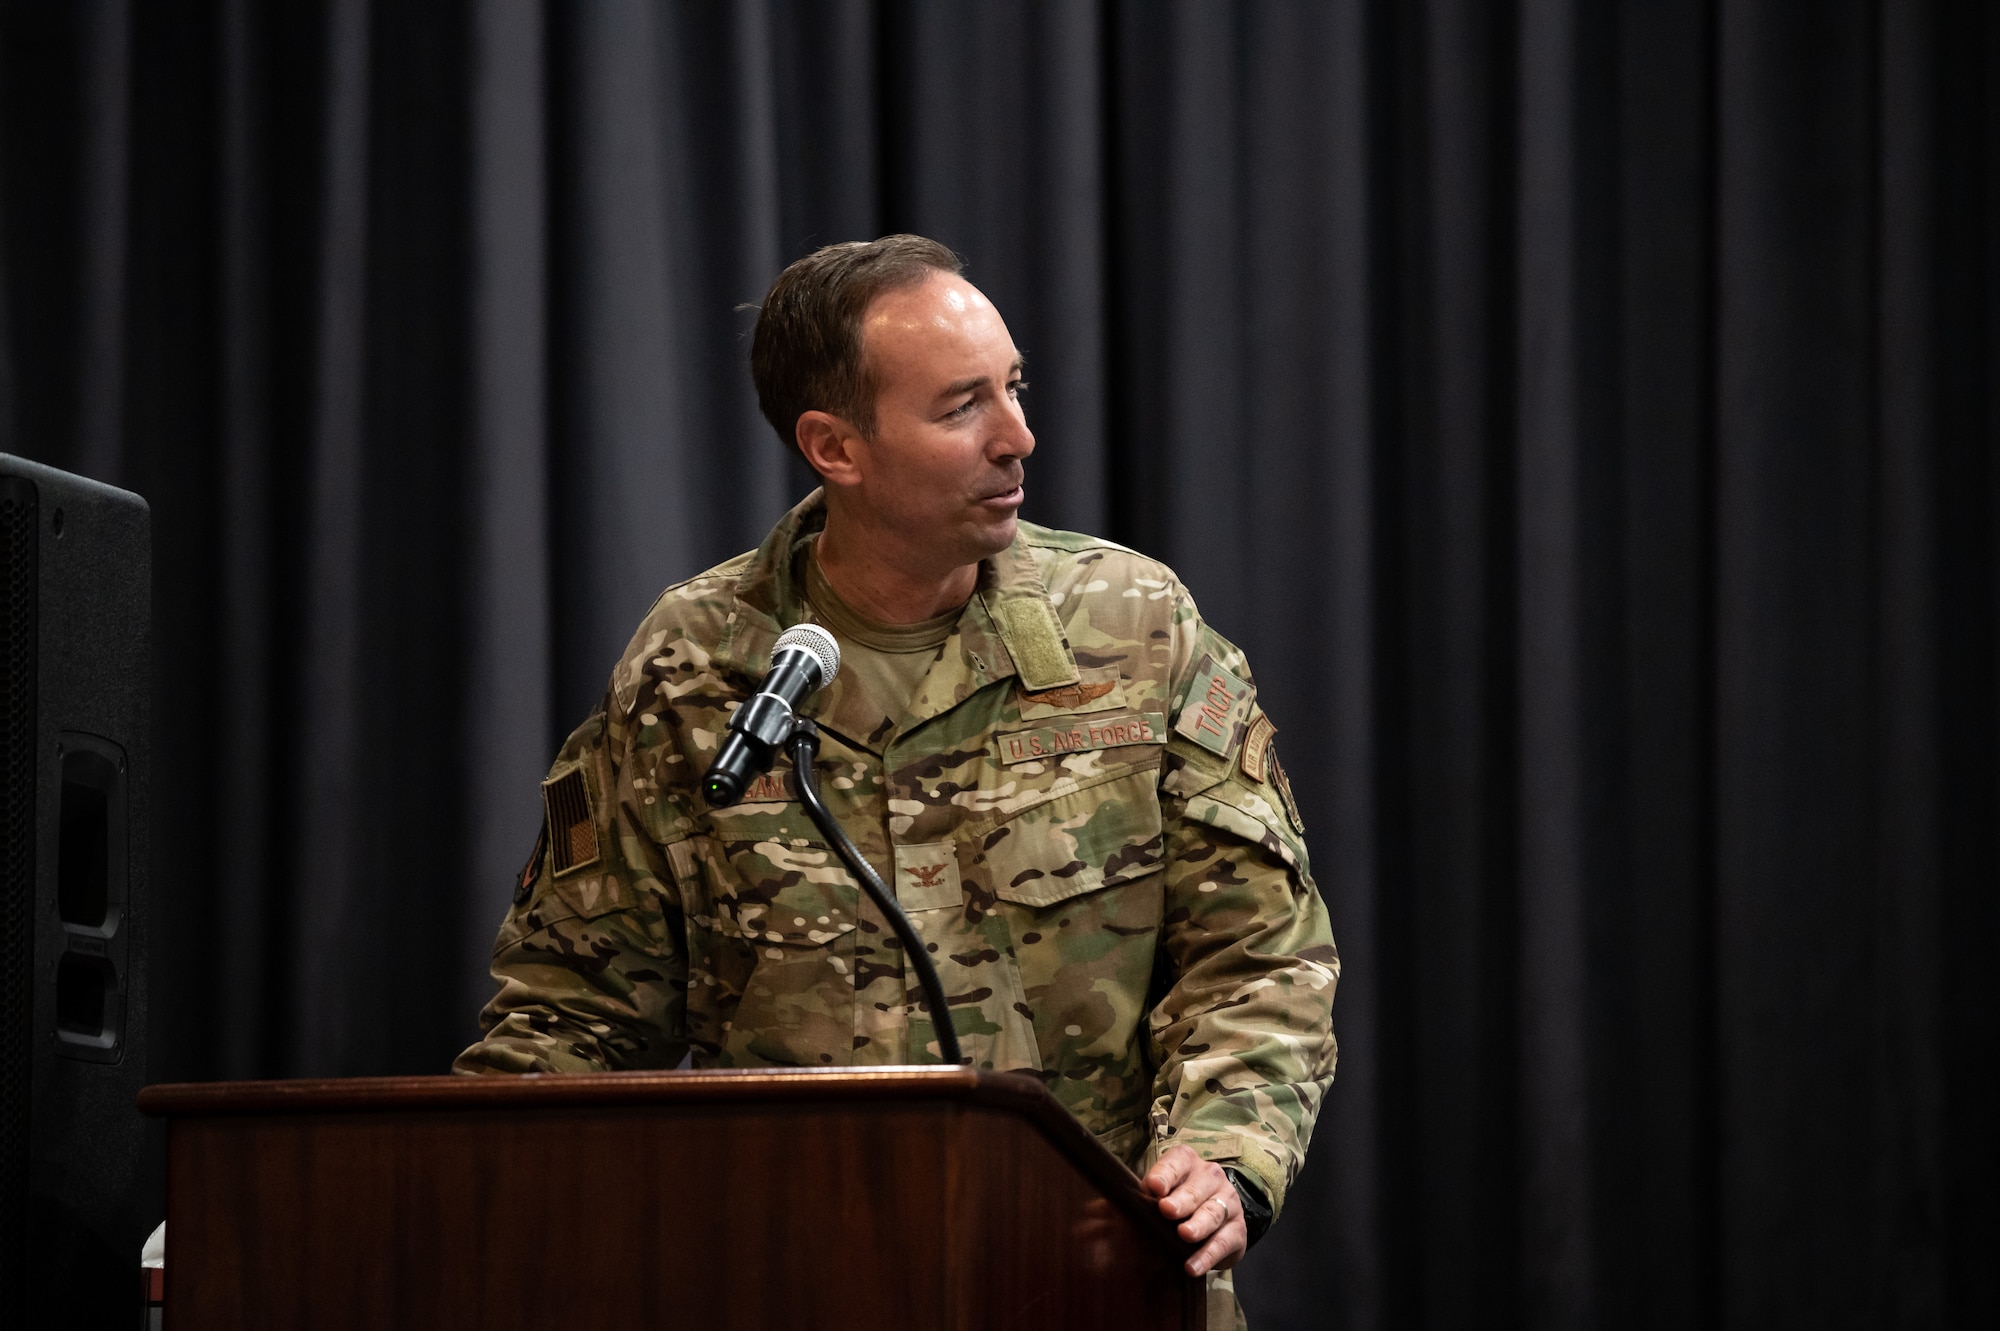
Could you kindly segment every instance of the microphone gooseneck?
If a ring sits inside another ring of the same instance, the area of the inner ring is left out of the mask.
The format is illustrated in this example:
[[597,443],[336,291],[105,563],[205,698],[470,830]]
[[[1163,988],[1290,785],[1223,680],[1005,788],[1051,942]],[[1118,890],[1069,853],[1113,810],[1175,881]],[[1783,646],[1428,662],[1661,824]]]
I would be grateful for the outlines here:
[[737,801],[751,781],[768,770],[778,750],[791,734],[796,709],[810,696],[833,681],[839,670],[840,648],[832,634],[818,624],[802,623],[785,630],[773,647],[771,666],[757,692],[733,713],[724,739],[702,780],[703,795],[713,807],[724,807]]
[[815,825],[891,925],[917,978],[935,1031],[942,1060],[956,1066],[964,1061],[947,1001],[927,947],[895,897],[824,804],[815,775],[820,733],[813,723],[796,715],[797,707],[836,677],[840,661],[840,647],[830,632],[815,624],[798,624],[782,633],[773,648],[771,666],[757,693],[734,711],[723,741],[702,780],[702,792],[713,807],[725,807],[739,799],[751,780],[768,770],[780,746],[789,743],[799,798]]
[[893,894],[830,813],[819,794],[815,770],[819,741],[817,728],[810,720],[796,720],[790,742],[799,796],[810,817],[883,914],[902,945],[908,964],[916,973],[938,1042],[942,1062],[956,1066],[965,1062],[940,981],[926,945]]

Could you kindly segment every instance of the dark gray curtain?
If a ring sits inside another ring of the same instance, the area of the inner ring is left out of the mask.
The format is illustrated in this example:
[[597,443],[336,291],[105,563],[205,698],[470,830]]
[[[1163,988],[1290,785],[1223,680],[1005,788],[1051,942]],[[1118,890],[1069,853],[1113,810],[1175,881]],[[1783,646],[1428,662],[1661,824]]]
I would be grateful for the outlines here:
[[743,311],[785,262],[823,241],[918,229],[962,249],[1031,358],[1030,517],[1105,533],[1170,560],[1255,664],[1301,799],[1344,956],[1341,1073],[1297,1197],[1241,1281],[1257,1327],[1977,1326],[1998,1323],[2000,674],[1995,379],[2000,360],[2000,16],[1943,0],[1194,3],[291,4],[94,2],[0,12],[0,288],[5,448],[144,492],[156,527],[158,1074],[167,1078],[441,1070],[470,1032],[492,931],[534,832],[537,777],[658,588],[751,544],[807,482],[755,416]]

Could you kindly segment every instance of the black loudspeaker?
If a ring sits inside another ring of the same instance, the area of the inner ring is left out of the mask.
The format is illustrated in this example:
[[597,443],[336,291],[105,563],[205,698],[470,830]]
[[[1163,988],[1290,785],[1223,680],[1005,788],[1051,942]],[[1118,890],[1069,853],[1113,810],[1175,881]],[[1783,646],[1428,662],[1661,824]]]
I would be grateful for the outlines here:
[[0,938],[0,1327],[134,1326],[139,1320],[138,1263],[159,1189],[153,1141],[133,1103],[146,1078],[147,801],[150,679],[150,513],[136,495],[0,453],[0,732],[4,732],[4,772],[0,777],[0,874],[4,874],[4,932]]

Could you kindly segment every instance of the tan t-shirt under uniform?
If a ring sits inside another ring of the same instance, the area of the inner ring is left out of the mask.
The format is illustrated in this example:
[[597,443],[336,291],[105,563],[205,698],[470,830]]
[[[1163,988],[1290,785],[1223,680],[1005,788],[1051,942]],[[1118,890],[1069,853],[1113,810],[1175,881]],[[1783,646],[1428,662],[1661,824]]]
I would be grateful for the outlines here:
[[[963,612],[963,607],[954,608],[939,616],[909,625],[886,625],[865,617],[845,602],[826,577],[816,557],[816,542],[805,553],[805,598],[817,621],[832,632],[841,645],[841,674],[849,675],[890,727],[903,722],[919,687]],[[882,735],[856,737],[879,744]]]

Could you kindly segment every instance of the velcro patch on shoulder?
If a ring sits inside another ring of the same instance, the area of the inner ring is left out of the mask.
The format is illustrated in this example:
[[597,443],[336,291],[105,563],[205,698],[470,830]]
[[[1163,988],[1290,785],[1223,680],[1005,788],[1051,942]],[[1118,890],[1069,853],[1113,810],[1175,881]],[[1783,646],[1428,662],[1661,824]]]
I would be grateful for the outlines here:
[[1251,725],[1245,738],[1240,759],[1240,769],[1246,778],[1259,784],[1265,783],[1267,776],[1267,763],[1271,742],[1275,735],[1276,728],[1267,715],[1260,714]]
[[543,783],[546,818],[546,834],[550,840],[554,874],[557,878],[599,862],[600,854],[589,787],[581,767],[573,767]]
[[1016,596],[998,600],[992,608],[1002,638],[1015,662],[1023,690],[1042,691],[1078,682],[1080,676],[1053,608],[1042,596]]
[[1252,711],[1255,695],[1254,687],[1217,663],[1212,654],[1205,653],[1198,662],[1192,686],[1187,694],[1174,727],[1176,732],[1218,756],[1226,758],[1241,742]]

